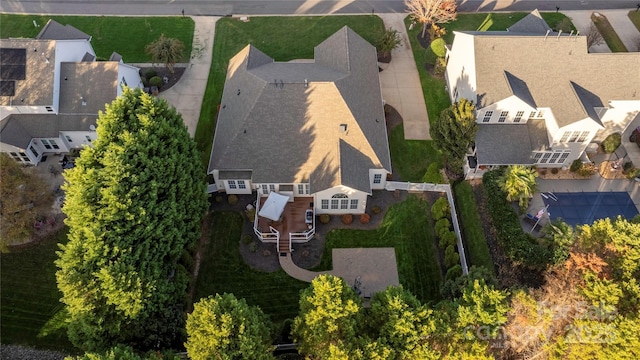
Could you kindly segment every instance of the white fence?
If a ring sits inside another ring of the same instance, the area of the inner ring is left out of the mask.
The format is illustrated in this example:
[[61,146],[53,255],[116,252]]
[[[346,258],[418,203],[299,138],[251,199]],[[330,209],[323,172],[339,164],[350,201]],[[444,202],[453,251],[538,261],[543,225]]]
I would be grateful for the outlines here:
[[402,182],[396,182],[388,181],[386,184],[385,189],[389,191],[399,190],[414,191],[418,191],[425,192],[423,191],[438,192],[445,192],[449,203],[452,221],[455,233],[457,237],[458,252],[460,256],[461,267],[464,275],[468,275],[468,267],[463,243],[456,210],[452,192],[449,184],[418,183]]

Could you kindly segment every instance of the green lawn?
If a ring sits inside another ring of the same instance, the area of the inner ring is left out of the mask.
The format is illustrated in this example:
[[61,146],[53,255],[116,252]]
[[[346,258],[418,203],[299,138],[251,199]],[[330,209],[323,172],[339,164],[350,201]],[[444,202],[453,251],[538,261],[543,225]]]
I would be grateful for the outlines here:
[[442,160],[439,151],[434,148],[432,141],[414,140],[404,140],[404,130],[402,125],[399,125],[393,129],[389,135],[389,144],[393,167],[403,181],[421,182],[425,181],[424,176],[431,162],[440,165]]
[[[112,52],[117,52],[122,55],[124,61],[130,63],[151,62],[151,57],[145,53],[144,49],[146,45],[160,37],[163,32],[166,37],[177,38],[185,44],[184,61],[188,62],[191,52],[195,22],[191,18],[173,17],[127,17],[83,16],[49,16],[0,14],[0,33],[2,38],[15,37],[25,37],[30,38],[35,37],[50,18],[55,20],[64,25],[69,24],[92,36],[92,45],[98,57],[108,59]],[[33,24],[34,19],[40,27],[35,28]]]
[[461,221],[460,227],[463,232],[464,241],[467,257],[470,265],[482,266],[490,270],[495,276],[495,269],[484,234],[475,199],[471,185],[467,182],[460,182],[454,186],[454,191],[456,203],[456,208]]
[[404,202],[393,205],[388,210],[382,223],[377,230],[362,230],[338,229],[330,231],[327,235],[327,242],[321,263],[314,271],[332,269],[332,248],[381,247],[391,247],[395,248],[400,283],[422,301],[430,301],[437,302],[440,298],[440,287],[442,276],[437,256],[437,251],[434,241],[433,227],[430,222],[429,204],[415,196],[411,195]]
[[20,344],[74,353],[78,351],[67,339],[66,328],[57,326],[63,323],[64,319],[63,305],[59,300],[62,296],[57,287],[55,276],[56,268],[53,261],[58,258],[55,252],[59,249],[56,243],[65,243],[67,239],[66,229],[55,236],[38,244],[17,252],[0,255],[0,283],[1,293],[0,324],[1,340],[3,344]]
[[218,20],[216,27],[212,62],[199,120],[195,135],[195,139],[202,154],[204,164],[208,164],[215,127],[217,108],[221,98],[229,59],[248,44],[250,43],[277,61],[285,61],[301,58],[313,59],[313,48],[344,26],[347,25],[360,35],[369,41],[373,41],[377,33],[384,29],[382,20],[376,16],[365,15],[355,16],[252,17],[248,23],[232,18],[225,18]]
[[591,17],[593,22],[604,39],[606,43],[612,52],[628,52],[628,50],[611,25],[607,18],[601,14],[597,18],[593,13]]
[[197,280],[194,298],[194,303],[203,297],[219,293],[232,293],[239,298],[245,298],[248,304],[258,306],[276,322],[295,317],[298,312],[299,292],[310,285],[292,278],[281,270],[273,273],[266,273],[254,270],[245,264],[239,251],[239,242],[241,237],[244,218],[239,212],[214,212],[211,217],[211,233],[210,242],[202,260]]
[[638,30],[639,32],[640,30],[640,12],[635,10],[633,10],[628,13],[628,16]]

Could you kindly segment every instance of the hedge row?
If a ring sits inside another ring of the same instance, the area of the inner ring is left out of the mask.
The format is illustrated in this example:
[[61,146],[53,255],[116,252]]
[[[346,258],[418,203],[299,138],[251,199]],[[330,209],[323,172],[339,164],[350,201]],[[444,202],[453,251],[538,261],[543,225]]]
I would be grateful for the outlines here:
[[498,238],[506,254],[512,261],[530,266],[541,267],[551,263],[551,250],[546,246],[538,244],[537,239],[529,234],[524,232],[521,226],[518,215],[510,204],[506,199],[506,194],[499,188],[498,179],[502,174],[504,170],[494,170],[484,174],[483,179],[483,184],[486,194],[488,204],[488,208],[497,232]]

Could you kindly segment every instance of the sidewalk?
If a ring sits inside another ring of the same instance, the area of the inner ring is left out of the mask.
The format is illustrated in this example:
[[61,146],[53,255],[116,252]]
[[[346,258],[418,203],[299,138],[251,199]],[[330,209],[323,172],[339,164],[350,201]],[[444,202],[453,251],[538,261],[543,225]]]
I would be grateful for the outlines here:
[[[574,25],[581,35],[587,35],[589,27],[592,23],[591,18],[591,14],[595,11],[588,10],[586,11],[563,11],[561,12],[570,18]],[[602,44],[592,46],[588,49],[590,53],[610,53],[611,51],[605,42],[603,40]],[[550,26],[554,26],[554,24],[549,24]]]
[[[637,47],[640,34],[638,30],[628,17],[629,10],[601,10],[597,11],[589,10],[584,11],[561,11],[571,19],[575,27],[582,35],[586,35],[588,28],[591,23],[591,13],[597,12],[607,17],[607,18],[617,34],[630,52],[640,51]],[[588,50],[593,53],[598,53],[611,52],[607,45],[603,41],[603,44],[593,46]],[[555,24],[548,24],[552,26]]]
[[403,119],[405,139],[410,140],[430,140],[429,121],[420,79],[403,19],[408,15],[404,13],[383,13],[378,15],[383,21],[386,28],[390,27],[398,31],[402,39],[402,45],[392,51],[392,60],[380,74],[380,79],[383,98],[387,104],[391,105],[399,112]]
[[189,133],[193,138],[199,119],[203,98],[207,84],[212,58],[212,54],[215,26],[216,22],[221,17],[197,16],[191,16],[195,23],[193,47],[190,63],[178,83],[166,91],[160,94],[160,97],[165,99],[181,113],[185,124],[188,129]]

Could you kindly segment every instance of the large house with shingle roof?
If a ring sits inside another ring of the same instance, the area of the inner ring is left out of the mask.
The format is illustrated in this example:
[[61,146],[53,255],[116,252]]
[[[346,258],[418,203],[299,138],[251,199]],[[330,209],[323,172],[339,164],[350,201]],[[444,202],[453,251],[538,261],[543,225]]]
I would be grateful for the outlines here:
[[248,194],[256,190],[260,196],[267,196],[271,191],[294,197],[312,197],[316,214],[356,214],[365,212],[367,197],[375,189],[384,189],[391,165],[375,48],[349,28],[345,27],[314,48],[314,59],[277,62],[253,46],[248,45],[230,60],[218,117],[208,171],[213,176],[217,190],[232,194]]
[[454,32],[455,37],[447,55],[446,81],[451,102],[464,98],[475,101],[478,127],[474,150],[468,155],[465,170],[469,178],[480,168],[516,164],[544,167],[567,167],[576,159],[586,159],[585,151],[590,143],[601,141],[611,133],[624,131],[640,113],[640,53],[589,53],[585,35],[552,33],[538,12],[535,11],[506,31],[472,32]]
[[109,61],[96,61],[95,53],[90,42],[90,36],[69,25],[64,26],[50,19],[35,39],[14,38],[10,39],[0,39],[0,150],[21,163],[37,165],[46,153],[61,153],[90,144],[96,138],[95,125],[98,113],[108,103],[112,102],[122,91],[122,85],[137,87],[142,85],[138,68],[122,63],[120,56],[115,53]]

